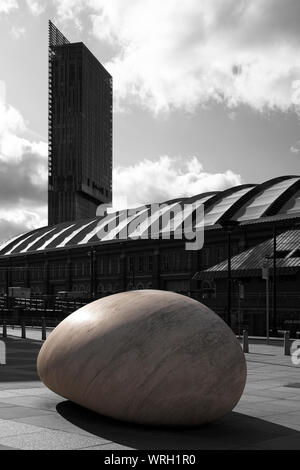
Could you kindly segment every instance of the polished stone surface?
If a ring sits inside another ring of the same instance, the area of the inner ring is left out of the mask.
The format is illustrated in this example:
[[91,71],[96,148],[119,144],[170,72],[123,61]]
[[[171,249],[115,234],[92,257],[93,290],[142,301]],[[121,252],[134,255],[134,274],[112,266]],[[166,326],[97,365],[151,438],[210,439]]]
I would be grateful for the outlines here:
[[51,333],[43,345],[38,357],[38,372],[41,379],[52,391],[76,403],[108,417],[143,424],[171,425],[199,425],[219,419],[233,409],[241,397],[246,381],[246,363],[240,344],[226,324],[208,308],[193,299],[172,292],[144,290],[127,292],[110,296],[87,305],[70,315]]

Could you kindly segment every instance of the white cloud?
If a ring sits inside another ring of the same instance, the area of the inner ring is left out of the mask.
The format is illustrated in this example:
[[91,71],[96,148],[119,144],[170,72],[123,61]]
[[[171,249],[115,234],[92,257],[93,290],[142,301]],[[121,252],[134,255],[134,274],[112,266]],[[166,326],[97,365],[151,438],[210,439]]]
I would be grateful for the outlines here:
[[6,98],[5,85],[3,81],[0,81],[0,134],[1,136],[7,132],[21,132],[25,130],[25,123],[22,116],[19,111],[12,107],[6,104]]
[[44,3],[40,0],[26,0],[26,2],[31,12],[34,16],[38,16],[44,12],[46,7]]
[[[38,16],[45,11],[46,6],[44,0],[26,0],[26,3],[31,12],[34,16]],[[0,0],[0,13],[3,13],[7,14],[20,7],[20,2],[17,0]],[[14,27],[12,31],[13,34],[17,35],[22,29],[23,28],[20,28]]]
[[82,29],[82,24],[79,17],[82,12],[85,8],[89,8],[89,0],[85,1],[86,0],[62,0],[64,1],[57,0],[53,0],[53,3],[56,5],[58,18],[63,22],[69,21],[73,21],[78,29]]
[[300,75],[299,37],[300,7],[299,0],[267,0],[254,2],[238,0],[191,0],[187,2],[172,0],[132,0],[128,1],[120,0],[55,0],[59,17],[63,20],[80,20],[81,13],[89,14],[92,21],[94,35],[101,41],[106,41],[114,45],[116,53],[107,66],[113,75],[115,91],[119,104],[133,102],[156,112],[179,108],[193,111],[199,105],[212,101],[224,102],[231,108],[243,103],[263,112],[264,108],[286,110],[299,108],[298,82]]
[[20,39],[21,37],[25,35],[26,29],[23,27],[12,26],[11,33],[15,40],[16,39]]
[[18,4],[16,0],[0,0],[0,13],[5,13],[5,14],[9,13],[13,10],[18,8]]
[[205,172],[200,162],[195,156],[185,159],[166,156],[162,156],[157,160],[144,160],[133,166],[125,167],[117,167],[113,173],[114,201],[120,201],[127,197],[127,203],[131,207],[137,206],[141,204],[166,201],[173,198],[191,196],[208,191],[217,191],[241,184],[241,177],[229,170],[223,173],[211,173]]
[[[34,16],[38,16],[42,14],[46,9],[46,5],[45,0],[25,0],[26,4],[30,11]],[[17,9],[21,6],[23,2],[20,3],[19,0],[0,0],[0,13],[8,14]],[[24,34],[23,28],[19,27],[12,27],[12,34],[17,38]]]
[[290,148],[291,153],[296,154],[298,154],[300,151],[299,146],[299,142],[296,144],[298,145],[292,146]]
[[14,210],[0,210],[0,227],[1,241],[8,240],[19,234],[25,233],[38,227],[45,226],[47,225],[47,210],[45,205],[40,207],[35,207],[34,210],[30,210],[21,208],[17,208]]
[[47,180],[47,142],[33,142],[22,137],[22,133],[27,129],[23,118],[19,111],[7,104],[5,98],[5,88],[4,83],[0,81],[0,198],[1,202],[0,215],[0,240],[46,224],[47,220],[46,214],[47,210],[46,198]]

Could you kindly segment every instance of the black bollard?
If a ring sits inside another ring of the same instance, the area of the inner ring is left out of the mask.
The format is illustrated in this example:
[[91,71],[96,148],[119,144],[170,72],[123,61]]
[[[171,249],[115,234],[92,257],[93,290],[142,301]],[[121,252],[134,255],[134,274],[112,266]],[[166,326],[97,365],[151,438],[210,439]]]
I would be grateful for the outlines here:
[[289,331],[285,331],[284,334],[284,355],[286,356],[290,356],[290,333]]
[[22,339],[26,339],[26,326],[24,322],[22,322],[21,327],[21,335]]
[[248,338],[248,334],[247,330],[243,330],[243,352],[245,353],[249,353],[249,347]]
[[5,319],[3,322],[3,335],[2,333],[3,338],[7,338],[7,323]]
[[42,340],[45,341],[46,339],[46,321],[44,317],[42,317]]

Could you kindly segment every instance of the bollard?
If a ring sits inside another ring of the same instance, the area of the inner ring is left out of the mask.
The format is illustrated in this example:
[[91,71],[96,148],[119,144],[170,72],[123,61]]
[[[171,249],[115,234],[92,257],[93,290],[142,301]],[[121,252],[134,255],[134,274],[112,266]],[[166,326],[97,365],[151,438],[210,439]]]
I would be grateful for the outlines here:
[[21,333],[22,331],[21,335],[22,339],[26,339],[26,326],[24,322],[22,322],[21,327]]
[[285,331],[284,334],[284,355],[286,356],[290,356],[290,333],[289,331]]
[[249,347],[248,338],[248,334],[247,330],[243,330],[243,352],[245,353],[249,353]]
[[3,324],[3,338],[7,338],[7,323],[4,319]]
[[46,339],[46,321],[44,317],[42,317],[42,340],[45,341]]

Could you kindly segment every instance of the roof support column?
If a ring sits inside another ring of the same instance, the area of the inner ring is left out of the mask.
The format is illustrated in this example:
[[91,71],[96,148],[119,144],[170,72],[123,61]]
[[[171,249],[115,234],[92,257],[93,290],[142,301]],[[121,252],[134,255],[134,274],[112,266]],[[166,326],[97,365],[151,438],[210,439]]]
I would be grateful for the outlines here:
[[70,258],[71,257],[68,257],[66,263],[66,289],[67,291],[71,291],[72,289],[72,262]]
[[160,261],[161,255],[160,257],[160,252],[159,248],[155,248],[157,249],[154,249],[153,256],[154,257],[153,262],[153,269],[152,284],[154,289],[160,289],[161,287],[160,272],[161,268],[160,264],[161,260]]
[[277,245],[277,236],[276,225],[274,222],[273,227],[273,293],[272,291],[273,297],[273,309],[272,322],[273,336],[277,336],[278,335],[277,328],[277,265],[276,261]]
[[126,290],[127,284],[126,267],[127,269],[126,263],[127,265],[127,259],[126,255],[124,251],[122,251],[122,252],[120,255],[120,274],[121,288],[121,292],[125,292]]
[[46,295],[50,295],[50,291],[49,274],[49,264],[48,260],[45,260],[44,265],[44,291]]

